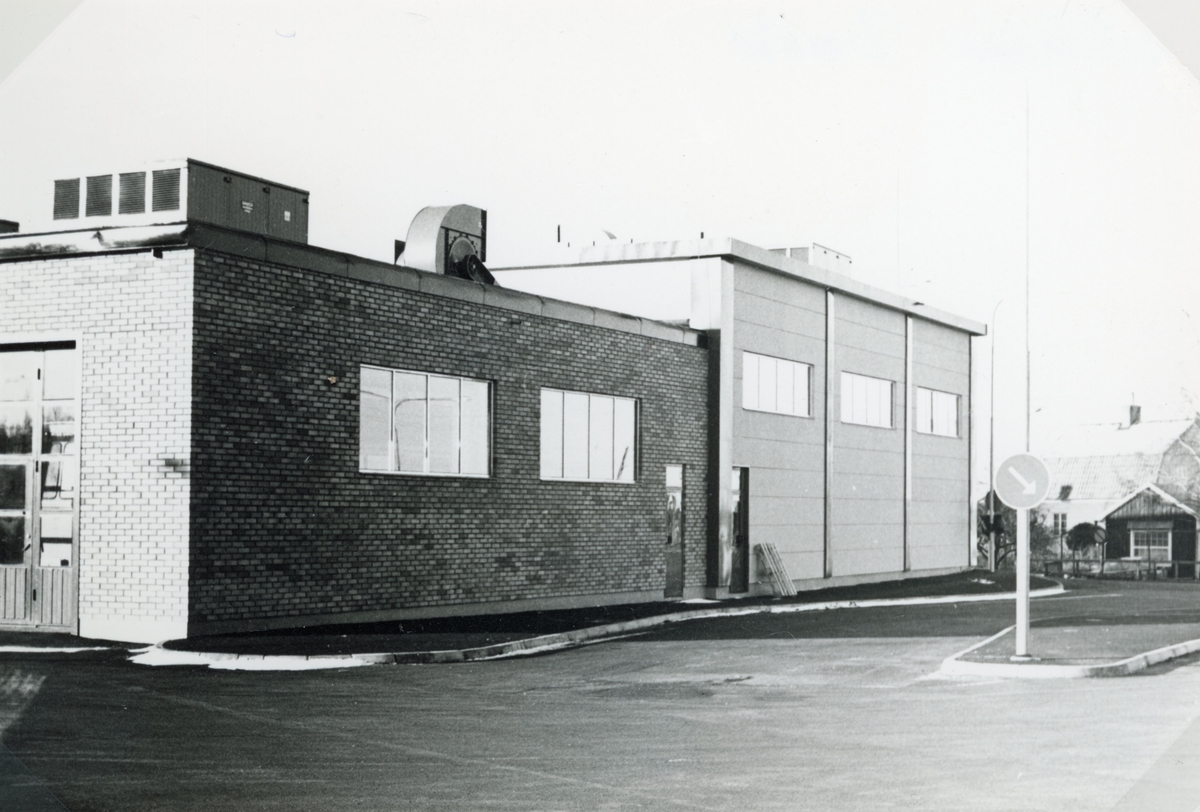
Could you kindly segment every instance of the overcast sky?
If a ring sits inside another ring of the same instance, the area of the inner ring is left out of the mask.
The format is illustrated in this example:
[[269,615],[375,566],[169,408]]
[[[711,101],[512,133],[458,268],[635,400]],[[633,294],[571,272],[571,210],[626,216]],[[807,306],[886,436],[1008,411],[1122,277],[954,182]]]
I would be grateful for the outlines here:
[[[130,169],[157,159],[193,157],[312,190],[310,242],[388,261],[414,214],[424,205],[467,202],[489,209],[489,265],[519,264],[553,241],[556,224],[585,237],[606,229],[626,241],[728,235],[767,247],[821,243],[853,256],[858,279],[987,323],[996,305],[997,453],[1021,450],[1024,432],[1024,286],[1026,262],[1026,110],[1027,98],[1034,450],[1047,450],[1057,425],[1122,420],[1135,393],[1146,419],[1180,416],[1200,407],[1200,81],[1120,2],[933,2],[604,2],[173,3],[87,0],[0,84],[0,218],[20,220],[24,231],[49,229],[53,178]],[[976,421],[986,421],[989,338],[976,340]]]

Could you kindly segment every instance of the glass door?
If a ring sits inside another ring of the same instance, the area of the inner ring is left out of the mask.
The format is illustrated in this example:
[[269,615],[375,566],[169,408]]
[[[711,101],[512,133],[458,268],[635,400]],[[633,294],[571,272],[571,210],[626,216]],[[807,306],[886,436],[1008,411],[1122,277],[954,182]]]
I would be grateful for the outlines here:
[[72,342],[47,345],[0,345],[0,622],[72,628],[76,615],[74,564],[77,548],[79,468],[77,434],[78,388],[77,355]]
[[665,598],[683,597],[684,585],[683,512],[683,465],[667,465],[665,470],[666,492],[666,534],[664,555],[666,572]]
[[38,361],[41,353],[27,351],[0,353],[0,622],[27,622],[30,617],[30,577],[32,538],[32,483],[33,453],[38,393]]
[[744,467],[733,468],[732,479],[732,557],[731,576],[729,589],[730,593],[746,593],[749,589],[750,544],[749,537],[749,469]]

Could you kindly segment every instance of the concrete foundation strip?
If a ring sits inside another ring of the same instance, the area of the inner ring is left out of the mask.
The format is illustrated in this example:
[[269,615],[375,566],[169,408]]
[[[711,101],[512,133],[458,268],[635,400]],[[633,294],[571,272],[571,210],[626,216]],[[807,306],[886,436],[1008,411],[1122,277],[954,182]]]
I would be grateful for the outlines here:
[[960,659],[966,655],[1013,631],[1016,626],[1012,626],[944,660],[939,670],[941,675],[956,676],[1001,677],[1031,679],[1093,678],[1126,676],[1143,670],[1153,665],[1200,651],[1200,638],[1160,648],[1114,662],[1090,665],[1074,664],[1055,664],[1035,662],[1007,663],[975,662]]
[[[837,601],[803,604],[761,605],[699,609],[654,616],[473,648],[434,651],[301,656],[297,655],[270,655],[211,652],[188,652],[212,662],[277,660],[295,660],[352,661],[356,664],[427,664],[481,661],[546,653],[631,636],[661,625],[692,620],[771,613],[776,614],[856,608],[945,604],[1013,600],[1015,593],[997,593],[979,595]],[[1031,591],[1030,597],[1044,597],[1064,593],[1062,585]]]

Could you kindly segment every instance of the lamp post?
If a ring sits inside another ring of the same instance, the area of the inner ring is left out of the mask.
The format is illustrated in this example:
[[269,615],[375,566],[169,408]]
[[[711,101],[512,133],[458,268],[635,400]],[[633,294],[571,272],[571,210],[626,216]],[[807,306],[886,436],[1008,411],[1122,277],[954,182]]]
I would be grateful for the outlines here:
[[995,491],[994,473],[995,471],[994,454],[995,399],[994,395],[995,373],[995,323],[998,307],[1004,302],[1001,298],[994,307],[991,322],[992,331],[991,340],[991,359],[990,372],[991,380],[989,390],[990,399],[989,416],[990,420],[989,437],[989,492],[988,496],[989,522],[988,568],[993,574],[996,570]]

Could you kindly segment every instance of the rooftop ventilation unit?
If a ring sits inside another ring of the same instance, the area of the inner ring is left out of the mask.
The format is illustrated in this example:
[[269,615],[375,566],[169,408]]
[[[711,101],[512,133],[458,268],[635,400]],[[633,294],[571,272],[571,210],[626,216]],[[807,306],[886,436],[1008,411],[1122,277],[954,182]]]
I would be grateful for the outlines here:
[[192,221],[202,222],[307,244],[309,192],[190,159],[164,163],[139,171],[97,174],[56,180],[54,184],[53,220],[58,228],[109,227]]
[[483,264],[486,260],[487,212],[474,206],[459,204],[452,206],[427,207],[418,212],[411,223],[404,244],[397,243],[397,263],[413,269],[471,280],[485,284],[495,284],[495,279]]
[[853,276],[853,262],[849,256],[821,245],[814,243],[811,246],[771,249],[773,253],[782,254],[822,269],[841,273],[849,276]]

